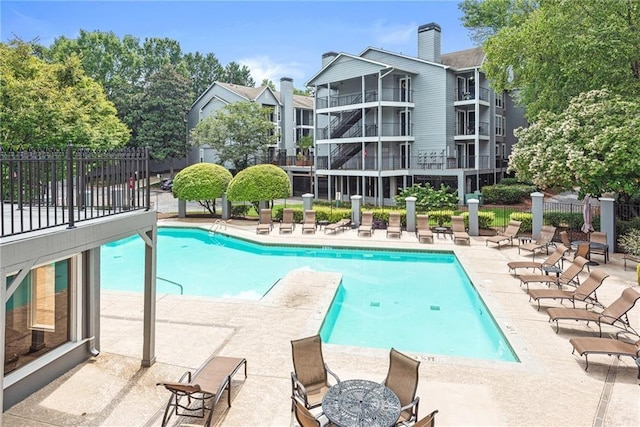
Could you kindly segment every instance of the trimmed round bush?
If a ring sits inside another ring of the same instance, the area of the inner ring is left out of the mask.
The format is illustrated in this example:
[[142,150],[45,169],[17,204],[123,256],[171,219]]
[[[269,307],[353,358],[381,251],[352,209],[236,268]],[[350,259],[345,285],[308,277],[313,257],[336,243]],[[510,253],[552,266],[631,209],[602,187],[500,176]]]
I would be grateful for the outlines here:
[[291,184],[288,175],[280,168],[274,165],[268,164],[262,164],[249,167],[239,172],[230,182],[227,191],[227,198],[231,201],[237,201],[258,202],[290,197],[291,193]]
[[223,195],[232,179],[231,173],[226,169],[219,165],[211,163],[198,163],[187,167],[179,172],[174,178],[172,191],[175,197],[182,200],[193,201],[215,200]]

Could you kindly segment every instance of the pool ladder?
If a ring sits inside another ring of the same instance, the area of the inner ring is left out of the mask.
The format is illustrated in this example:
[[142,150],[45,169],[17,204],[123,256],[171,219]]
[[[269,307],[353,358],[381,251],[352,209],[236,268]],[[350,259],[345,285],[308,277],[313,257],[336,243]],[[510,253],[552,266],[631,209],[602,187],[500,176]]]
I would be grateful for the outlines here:
[[180,295],[183,295],[184,293],[183,286],[180,284],[170,280],[157,276],[156,277],[156,278],[163,281],[174,285],[180,288]]
[[214,233],[219,230],[222,229],[226,229],[226,221],[218,219],[213,223],[209,229],[210,234],[211,233]]

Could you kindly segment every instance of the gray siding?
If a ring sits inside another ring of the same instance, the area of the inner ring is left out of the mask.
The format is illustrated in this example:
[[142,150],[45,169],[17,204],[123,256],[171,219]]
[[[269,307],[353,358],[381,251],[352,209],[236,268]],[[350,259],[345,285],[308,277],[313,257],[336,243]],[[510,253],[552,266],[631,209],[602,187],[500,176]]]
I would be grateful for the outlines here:
[[311,81],[312,84],[319,85],[324,85],[333,82],[346,80],[360,76],[378,73],[384,67],[354,58],[348,57],[342,57],[333,63],[331,67],[323,71],[321,74]]

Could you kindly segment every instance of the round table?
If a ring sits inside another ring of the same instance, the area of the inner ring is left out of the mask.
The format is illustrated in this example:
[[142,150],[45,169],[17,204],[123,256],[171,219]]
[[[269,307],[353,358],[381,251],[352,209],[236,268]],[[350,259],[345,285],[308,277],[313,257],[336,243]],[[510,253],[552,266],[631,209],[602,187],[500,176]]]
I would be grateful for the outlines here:
[[343,381],[331,387],[322,399],[322,410],[329,420],[336,425],[344,427],[387,427],[395,425],[401,413],[401,407],[399,399],[395,393],[387,387],[377,382],[356,379]]

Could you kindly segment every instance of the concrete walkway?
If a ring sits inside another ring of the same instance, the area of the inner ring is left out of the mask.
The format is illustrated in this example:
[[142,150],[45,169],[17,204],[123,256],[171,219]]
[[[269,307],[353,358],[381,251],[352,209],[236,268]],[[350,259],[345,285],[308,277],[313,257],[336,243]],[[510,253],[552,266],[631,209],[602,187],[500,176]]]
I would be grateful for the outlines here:
[[[169,393],[154,384],[162,380],[177,380],[184,371],[197,369],[211,354],[248,358],[248,380],[239,373],[233,380],[232,407],[227,409],[224,395],[215,411],[214,426],[291,426],[290,400],[291,340],[317,333],[339,282],[340,274],[300,271],[288,273],[261,301],[229,300],[187,296],[157,295],[156,364],[149,368],[140,368],[142,349],[142,294],[103,291],[101,303],[101,355],[79,366],[3,414],[4,426],[54,426],[89,425],[127,426],[160,425],[161,411]],[[302,236],[298,226],[292,235],[278,233],[277,228],[266,236],[256,236],[255,225],[238,225],[232,220],[219,232],[263,242],[284,243],[449,250],[456,254],[522,362],[498,362],[430,354],[410,354],[421,361],[419,389],[421,416],[438,409],[438,426],[482,425],[487,426],[636,426],[640,417],[640,391],[637,367],[632,359],[591,356],[589,372],[584,372],[584,359],[572,354],[569,337],[597,335],[597,326],[565,321],[556,335],[543,307],[539,313],[505,265],[510,260],[527,260],[530,256],[519,256],[516,247],[486,247],[482,237],[472,238],[470,246],[454,245],[450,239],[435,239],[434,244],[419,244],[414,236],[404,231],[401,239],[386,239],[384,230],[375,231],[372,237],[358,237],[355,230],[326,236],[322,231]],[[372,349],[324,344],[325,361],[343,379],[360,378],[383,381],[388,367],[388,349]],[[621,254],[614,254],[609,264],[599,266],[611,275],[597,294],[605,305],[614,300],[626,286],[636,286],[634,270],[623,271]],[[640,305],[629,314],[633,326],[640,330]],[[198,226],[192,221],[161,221],[161,225]],[[212,220],[199,222],[205,230],[211,228]],[[196,418],[177,422],[202,423]]]

